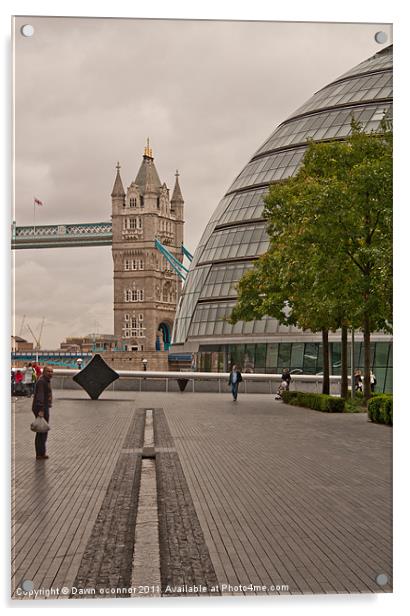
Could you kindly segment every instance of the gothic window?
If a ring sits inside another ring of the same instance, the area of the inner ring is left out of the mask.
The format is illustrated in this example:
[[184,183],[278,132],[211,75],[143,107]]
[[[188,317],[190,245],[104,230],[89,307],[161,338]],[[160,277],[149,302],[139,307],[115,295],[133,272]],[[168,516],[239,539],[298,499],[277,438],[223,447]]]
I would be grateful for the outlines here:
[[138,328],[137,327],[137,319],[134,317],[132,317],[131,322],[131,327],[134,329]]
[[140,196],[140,207],[143,208],[144,208],[144,197],[142,196]]
[[131,208],[136,208],[137,206],[137,198],[135,197],[131,197],[129,201],[129,204]]
[[130,261],[129,259],[125,259],[124,265],[124,269],[127,271],[131,269],[130,265]]
[[129,314],[125,313],[124,315],[124,319],[126,322],[129,321]]
[[132,296],[131,291],[132,290],[128,289],[124,291],[124,298],[125,302],[133,301],[132,300]]
[[138,262],[138,269],[140,270],[144,270],[144,261],[141,259],[139,259]]
[[131,218],[128,220],[129,224],[129,229],[136,229],[137,227],[137,218]]
[[142,219],[143,218],[139,217],[137,219],[137,227],[138,229],[142,229]]
[[160,209],[160,197],[157,197],[157,209]]
[[143,321],[144,317],[144,316],[141,312],[138,317],[139,319],[139,321]]
[[133,289],[132,292],[132,301],[139,301],[139,291]]

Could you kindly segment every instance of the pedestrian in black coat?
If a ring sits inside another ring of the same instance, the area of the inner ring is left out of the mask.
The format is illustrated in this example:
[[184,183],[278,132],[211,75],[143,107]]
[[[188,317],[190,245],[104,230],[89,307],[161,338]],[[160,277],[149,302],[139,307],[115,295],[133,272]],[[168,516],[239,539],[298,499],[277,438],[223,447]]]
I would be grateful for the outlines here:
[[[37,381],[35,384],[35,388],[33,397],[32,410],[35,416],[43,417],[49,424],[50,413],[50,409],[52,405],[52,398],[51,379],[53,375],[53,369],[49,366],[45,366],[42,376]],[[46,453],[46,444],[48,432],[37,432],[35,438],[35,443],[36,459],[46,459],[49,457]]]

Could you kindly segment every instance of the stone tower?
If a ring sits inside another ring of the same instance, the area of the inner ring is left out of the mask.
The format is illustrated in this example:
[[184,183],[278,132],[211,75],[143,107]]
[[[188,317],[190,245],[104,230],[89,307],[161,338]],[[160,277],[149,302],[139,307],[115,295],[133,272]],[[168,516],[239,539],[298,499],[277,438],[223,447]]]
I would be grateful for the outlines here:
[[113,232],[112,249],[114,276],[114,333],[124,351],[152,351],[167,350],[170,342],[177,304],[181,289],[181,282],[165,258],[154,245],[157,238],[178,260],[182,261],[183,225],[184,205],[177,172],[171,201],[166,183],[161,182],[155,166],[152,151],[147,140],[141,165],[135,179],[130,185],[125,193],[120,174],[120,167],[117,163],[117,172],[111,196],[112,200],[112,228]]

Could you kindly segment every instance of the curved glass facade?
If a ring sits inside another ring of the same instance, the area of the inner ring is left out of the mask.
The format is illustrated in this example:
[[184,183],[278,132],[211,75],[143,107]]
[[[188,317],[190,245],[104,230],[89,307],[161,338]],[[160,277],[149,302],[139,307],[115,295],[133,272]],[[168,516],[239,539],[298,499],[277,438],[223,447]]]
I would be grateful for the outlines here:
[[[191,350],[205,349],[207,345],[227,345],[231,357],[235,352],[235,344],[251,343],[260,344],[280,339],[280,344],[287,335],[291,345],[299,339],[317,341],[316,335],[281,326],[272,318],[232,325],[226,322],[236,298],[235,285],[256,258],[267,250],[269,243],[263,218],[264,198],[270,184],[291,176],[296,173],[302,161],[309,140],[322,141],[345,138],[350,134],[352,118],[360,122],[366,131],[377,130],[383,117],[391,114],[393,96],[392,87],[392,45],[360,64],[317,92],[302,106],[274,130],[235,179],[213,214],[202,236],[195,254],[179,304],[174,329],[173,345],[188,344]],[[258,368],[262,371],[275,367],[265,363]]]

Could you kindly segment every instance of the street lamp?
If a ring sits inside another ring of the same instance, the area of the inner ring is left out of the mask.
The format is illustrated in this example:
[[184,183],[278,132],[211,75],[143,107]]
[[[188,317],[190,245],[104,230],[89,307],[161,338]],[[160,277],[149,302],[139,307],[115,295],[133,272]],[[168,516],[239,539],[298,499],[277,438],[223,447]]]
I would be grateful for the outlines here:
[[147,366],[148,360],[145,358],[143,358],[142,361],[143,366],[143,370],[145,371],[147,370]]

